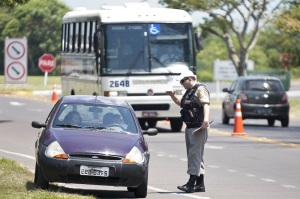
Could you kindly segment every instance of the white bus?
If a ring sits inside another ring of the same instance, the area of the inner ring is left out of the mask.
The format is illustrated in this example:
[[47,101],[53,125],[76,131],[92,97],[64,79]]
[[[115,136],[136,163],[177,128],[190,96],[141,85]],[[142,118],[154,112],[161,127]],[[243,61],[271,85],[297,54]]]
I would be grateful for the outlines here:
[[[62,91],[63,95],[78,95],[85,94],[120,97],[124,98],[134,109],[142,128],[155,127],[158,120],[169,120],[172,131],[181,131],[182,123],[180,116],[180,109],[164,91],[174,89],[178,95],[183,94],[183,88],[176,79],[181,72],[188,69],[196,73],[196,59],[197,49],[200,50],[201,39],[194,33],[191,16],[183,10],[162,8],[152,8],[144,4],[124,4],[124,6],[105,6],[98,10],[79,9],[66,13],[62,21],[62,36],[61,71]],[[172,52],[174,58],[162,59],[162,55],[168,50]]]

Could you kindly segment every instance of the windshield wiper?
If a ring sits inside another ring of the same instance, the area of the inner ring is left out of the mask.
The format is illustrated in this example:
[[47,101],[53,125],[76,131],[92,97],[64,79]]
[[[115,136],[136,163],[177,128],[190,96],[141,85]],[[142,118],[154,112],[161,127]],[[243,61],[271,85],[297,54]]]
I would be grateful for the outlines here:
[[96,130],[100,130],[104,129],[119,133],[126,133],[126,132],[122,130],[123,131],[117,130],[111,127],[99,126],[86,126],[83,128],[95,129]]
[[76,128],[83,128],[81,126],[69,124],[58,124],[55,126],[68,127],[73,128],[71,127]]
[[132,63],[129,67],[128,70],[127,75],[130,74],[136,63],[140,58],[142,54],[143,55],[144,50],[142,49],[141,49],[135,58]]
[[156,61],[158,63],[165,68],[166,68],[169,73],[172,73],[167,67],[165,64],[160,61],[157,57],[153,56],[152,55],[152,59]]
[[86,126],[83,128],[95,129],[99,130],[103,129],[107,129],[107,127],[103,126]]

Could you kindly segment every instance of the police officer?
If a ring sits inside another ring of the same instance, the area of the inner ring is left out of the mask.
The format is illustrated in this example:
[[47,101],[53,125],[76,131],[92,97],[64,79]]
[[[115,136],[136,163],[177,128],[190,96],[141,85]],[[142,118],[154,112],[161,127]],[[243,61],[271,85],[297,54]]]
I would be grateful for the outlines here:
[[[177,188],[188,193],[199,192],[205,192],[204,179],[204,175],[205,171],[204,169],[203,158],[204,146],[206,142],[208,134],[209,120],[209,107],[210,101],[209,92],[204,85],[197,82],[196,76],[192,72],[188,70],[181,73],[181,74],[177,80],[180,80],[180,84],[187,90],[181,99],[176,96],[174,91],[165,91],[172,99],[177,105],[181,106],[181,116],[186,125],[185,134],[186,148],[187,152],[188,164],[188,168],[187,172],[190,176],[190,177],[187,183],[181,186],[178,186]],[[199,131],[198,129],[201,127]]]

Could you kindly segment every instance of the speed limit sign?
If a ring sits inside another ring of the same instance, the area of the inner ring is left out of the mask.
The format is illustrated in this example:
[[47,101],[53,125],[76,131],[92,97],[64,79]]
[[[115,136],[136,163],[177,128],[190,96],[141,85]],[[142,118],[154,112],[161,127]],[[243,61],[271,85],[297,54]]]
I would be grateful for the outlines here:
[[5,82],[8,83],[26,83],[27,81],[27,39],[25,38],[6,38],[5,43]]

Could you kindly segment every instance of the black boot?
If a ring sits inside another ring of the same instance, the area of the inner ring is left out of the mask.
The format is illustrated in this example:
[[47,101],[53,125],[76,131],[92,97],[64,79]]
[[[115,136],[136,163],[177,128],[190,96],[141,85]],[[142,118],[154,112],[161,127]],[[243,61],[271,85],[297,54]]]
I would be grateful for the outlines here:
[[202,174],[198,177],[197,178],[196,183],[194,187],[194,191],[197,192],[205,192],[204,179],[204,175]]
[[189,180],[186,184],[181,186],[177,186],[178,189],[188,193],[193,193],[194,191],[194,185],[197,178],[197,176],[191,175],[190,174],[190,178]]

